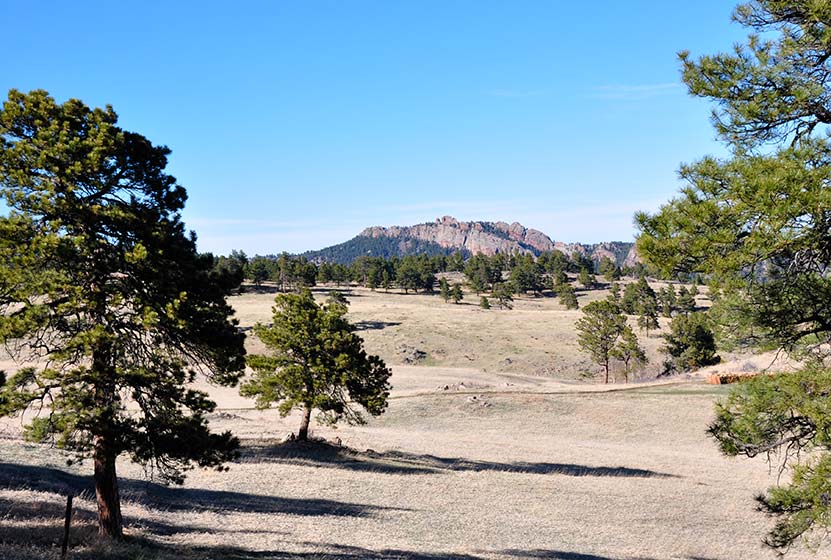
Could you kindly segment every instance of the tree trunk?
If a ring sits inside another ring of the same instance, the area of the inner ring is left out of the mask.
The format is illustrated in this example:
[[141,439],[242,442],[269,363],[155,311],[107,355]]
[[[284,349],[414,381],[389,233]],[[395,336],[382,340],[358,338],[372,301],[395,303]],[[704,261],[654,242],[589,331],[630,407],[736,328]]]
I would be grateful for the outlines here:
[[99,535],[117,539],[123,538],[123,528],[119,493],[116,472],[116,457],[110,443],[105,436],[97,435],[94,439],[94,478],[99,516]]
[[605,384],[608,384],[609,382],[609,365],[607,361],[604,365],[605,371]]
[[307,405],[304,409],[303,416],[301,423],[300,429],[298,433],[298,440],[303,441],[308,441],[308,433],[311,415],[311,406]]

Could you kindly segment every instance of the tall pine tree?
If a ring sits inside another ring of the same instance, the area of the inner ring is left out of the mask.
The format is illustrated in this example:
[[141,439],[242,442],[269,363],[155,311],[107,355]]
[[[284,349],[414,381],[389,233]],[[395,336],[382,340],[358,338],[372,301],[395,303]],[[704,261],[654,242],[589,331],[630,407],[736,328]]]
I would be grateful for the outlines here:
[[122,525],[115,459],[124,453],[170,481],[179,482],[190,465],[217,466],[234,455],[237,442],[229,433],[211,434],[204,415],[215,407],[205,394],[188,387],[200,373],[215,383],[236,384],[244,369],[243,335],[238,333],[224,298],[233,287],[220,270],[212,271],[213,258],[196,254],[195,235],[186,233],[180,215],[187,193],[165,170],[169,149],[152,145],[144,136],[120,129],[113,108],[91,109],[76,99],[59,104],[43,90],[25,94],[12,89],[0,112],[0,193],[10,211],[0,221],[0,338],[26,366],[13,373],[3,388],[3,413],[20,413],[45,404],[49,414],[38,416],[27,428],[29,438],[53,441],[60,447],[93,459],[100,534],[121,538]]
[[707,275],[709,291],[722,311],[717,314],[732,335],[748,343],[775,345],[813,360],[814,365],[799,373],[764,376],[737,386],[726,401],[719,404],[711,432],[726,454],[777,457],[793,475],[785,485],[774,488],[759,499],[763,509],[779,518],[768,538],[769,545],[784,549],[802,537],[827,537],[831,522],[831,443],[828,433],[830,381],[827,359],[831,328],[831,143],[827,135],[831,119],[831,1],[756,0],[738,6],[734,18],[751,29],[749,40],[729,53],[694,58],[682,52],[683,78],[692,94],[716,101],[712,120],[733,156],[724,160],[709,157],[680,169],[687,186],[655,215],[639,214],[638,252],[666,273],[691,272]]

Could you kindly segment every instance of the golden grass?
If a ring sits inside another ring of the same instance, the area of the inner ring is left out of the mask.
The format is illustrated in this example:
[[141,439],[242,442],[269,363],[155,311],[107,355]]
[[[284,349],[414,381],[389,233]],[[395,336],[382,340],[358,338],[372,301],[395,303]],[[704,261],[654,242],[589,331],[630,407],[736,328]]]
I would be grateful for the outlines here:
[[[350,302],[349,318],[360,330],[368,351],[379,355],[388,363],[394,365],[404,364],[408,349],[422,350],[427,355],[419,365],[462,368],[545,376],[576,380],[586,374],[598,374],[600,370],[578,349],[574,323],[581,315],[580,310],[566,310],[555,297],[522,296],[514,300],[514,310],[500,310],[497,306],[487,311],[479,308],[479,296],[467,292],[461,304],[445,303],[437,295],[403,294],[396,290],[388,291],[352,287],[343,290]],[[243,326],[250,326],[257,322],[269,323],[273,293],[247,293],[230,299]],[[650,377],[660,370],[661,358],[658,350],[662,343],[657,332],[651,332],[649,337],[638,331],[642,344],[647,350],[651,363],[642,374]],[[580,305],[606,297],[606,290],[578,291]],[[263,348],[254,339],[249,344],[249,351],[262,352]],[[327,294],[324,288],[316,291],[321,299]],[[633,316],[629,321],[637,331],[636,321]],[[660,322],[664,326],[668,320],[661,318]]]
[[[230,428],[243,438],[243,455],[227,472],[193,470],[184,487],[166,488],[145,480],[142,469],[123,460],[119,466],[130,543],[114,546],[99,543],[94,535],[94,503],[88,490],[91,465],[66,467],[64,455],[47,447],[22,443],[18,420],[0,422],[0,558],[58,558],[63,491],[80,491],[71,558],[246,559],[391,559],[432,560],[534,559],[587,560],[636,559],[740,560],[774,557],[760,542],[771,521],[755,511],[753,496],[776,481],[763,462],[723,458],[705,433],[714,402],[726,389],[686,380],[608,386],[576,381],[582,363],[569,327],[575,316],[550,299],[522,299],[514,311],[483,311],[474,306],[445,304],[434,296],[402,296],[355,289],[350,313],[353,320],[383,323],[383,328],[363,330],[369,349],[395,364],[398,344],[417,346],[428,353],[429,366],[394,365],[389,411],[362,427],[314,428],[314,435],[333,441],[338,437],[344,446],[276,444],[284,435],[297,429],[298,417],[280,418],[275,411],[258,411],[231,389],[208,388],[222,409],[210,418],[216,429]],[[232,299],[244,324],[269,320],[271,294],[248,294]],[[790,558],[821,558],[828,548],[815,555],[797,549]],[[660,340],[650,339],[653,354]]]

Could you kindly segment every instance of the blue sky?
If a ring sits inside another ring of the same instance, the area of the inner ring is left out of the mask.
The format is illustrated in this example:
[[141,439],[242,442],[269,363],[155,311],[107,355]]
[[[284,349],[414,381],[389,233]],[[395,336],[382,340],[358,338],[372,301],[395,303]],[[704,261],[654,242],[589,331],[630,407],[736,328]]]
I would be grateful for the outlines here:
[[638,209],[654,210],[680,188],[676,173],[680,163],[723,152],[708,121],[710,104],[689,97],[681,83],[676,53],[685,48],[697,55],[727,50],[746,33],[729,19],[734,2],[599,1],[411,1],[125,2],[0,1],[6,51],[0,66],[0,91],[44,88],[61,101],[75,96],[94,106],[113,104],[122,125],[172,149],[169,170],[190,193],[184,220],[198,234],[200,250],[226,253],[235,248],[261,254],[314,249],[344,241],[371,225],[410,225],[448,214],[464,219],[517,221],[564,241],[632,240],[631,214]]

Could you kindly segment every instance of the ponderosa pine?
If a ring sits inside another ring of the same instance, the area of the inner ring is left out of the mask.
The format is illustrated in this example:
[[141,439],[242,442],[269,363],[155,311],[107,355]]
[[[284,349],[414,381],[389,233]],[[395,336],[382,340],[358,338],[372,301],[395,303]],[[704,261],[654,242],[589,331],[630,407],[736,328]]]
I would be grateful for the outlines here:
[[204,393],[188,387],[198,374],[225,385],[235,384],[244,370],[243,335],[238,333],[225,300],[232,287],[221,271],[213,270],[213,257],[196,253],[195,235],[186,233],[180,216],[187,194],[165,170],[169,150],[117,126],[117,116],[111,107],[91,109],[75,98],[60,104],[42,90],[25,94],[12,89],[0,112],[0,194],[9,210],[0,223],[0,339],[25,366],[11,373],[2,390],[2,414],[20,413],[45,404],[44,412],[28,425],[27,436],[93,459],[100,534],[120,539],[123,531],[115,460],[123,453],[168,481],[181,482],[184,471],[193,465],[217,467],[235,455],[238,442],[230,433],[211,434],[204,416],[216,406]]
[[731,157],[723,159],[708,157],[680,169],[687,186],[655,215],[639,214],[636,218],[640,231],[637,247],[642,257],[665,273],[688,272],[704,274],[725,334],[735,343],[783,348],[813,363],[797,373],[764,376],[736,386],[726,400],[717,406],[717,419],[709,429],[726,454],[777,457],[792,476],[759,499],[762,509],[779,518],[767,541],[772,546],[784,550],[800,538],[826,538],[831,525],[831,443],[829,437],[831,380],[827,364],[831,330],[831,146],[828,135],[831,117],[831,1],[757,0],[739,5],[733,18],[752,29],[748,41],[731,52],[695,59],[681,52],[684,80],[692,94],[716,101],[713,120],[718,133],[731,150]]

